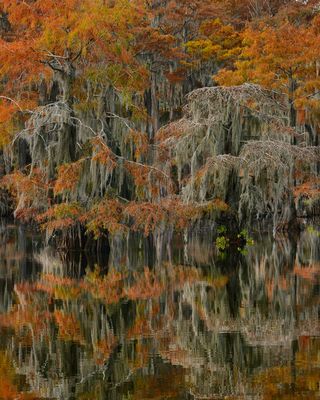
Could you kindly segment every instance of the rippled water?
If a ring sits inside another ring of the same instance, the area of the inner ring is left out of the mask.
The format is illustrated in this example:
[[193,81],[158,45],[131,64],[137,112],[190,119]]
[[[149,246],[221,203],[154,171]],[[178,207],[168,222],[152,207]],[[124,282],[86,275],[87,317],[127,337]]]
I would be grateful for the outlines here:
[[224,255],[216,252],[210,235],[194,235],[187,246],[183,237],[176,237],[170,247],[164,237],[154,247],[145,239],[133,237],[128,241],[114,240],[110,257],[103,253],[95,258],[87,254],[63,254],[42,245],[40,237],[21,226],[11,225],[3,221],[0,225],[0,399],[122,399],[320,399],[320,239],[319,228],[308,229],[297,238],[278,238],[275,242],[268,234],[255,238],[255,244],[243,252],[227,250]]

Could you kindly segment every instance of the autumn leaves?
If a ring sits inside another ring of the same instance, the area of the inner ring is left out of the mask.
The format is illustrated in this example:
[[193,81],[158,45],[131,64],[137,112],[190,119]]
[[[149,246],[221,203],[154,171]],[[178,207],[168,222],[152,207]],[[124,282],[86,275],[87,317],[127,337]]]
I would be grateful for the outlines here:
[[[222,183],[226,187],[210,197],[204,189],[203,204],[191,201],[196,195],[188,195],[185,183],[193,180],[193,170],[206,172],[202,167],[213,170],[209,162],[215,141],[206,141],[207,152],[196,151],[191,147],[197,143],[197,124],[186,124],[184,119],[163,129],[164,125],[179,119],[186,101],[185,95],[200,87],[218,84],[228,86],[253,83],[272,90],[285,99],[284,119],[289,128],[298,131],[293,136],[293,144],[301,144],[305,137],[307,146],[317,144],[319,107],[319,16],[313,2],[269,0],[260,5],[252,1],[167,0],[150,2],[122,0],[111,1],[65,0],[57,6],[56,0],[15,2],[4,0],[1,7],[2,19],[7,20],[0,27],[0,141],[5,156],[3,169],[8,173],[1,184],[12,192],[16,205],[16,216],[31,218],[37,216],[48,229],[65,229],[83,222],[83,216],[96,236],[102,228],[113,232],[123,224],[122,208],[131,221],[129,225],[147,234],[167,221],[178,221],[170,225],[185,226],[184,217],[190,224],[207,203],[223,205],[224,211],[227,207],[228,178]],[[239,131],[231,133],[227,119],[218,139],[219,154],[235,155],[228,134],[241,140]],[[181,147],[180,155],[174,150],[187,136],[191,139],[186,148]],[[17,147],[24,152],[24,157],[19,156]],[[309,136],[299,134],[309,129]],[[237,116],[234,109],[228,115]],[[279,115],[274,106],[271,111]]]

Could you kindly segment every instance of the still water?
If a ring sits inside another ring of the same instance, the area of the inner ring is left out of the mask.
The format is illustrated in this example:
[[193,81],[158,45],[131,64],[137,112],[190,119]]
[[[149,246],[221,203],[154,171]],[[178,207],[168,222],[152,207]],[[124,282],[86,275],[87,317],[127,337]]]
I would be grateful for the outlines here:
[[126,240],[114,239],[109,257],[102,253],[97,259],[87,254],[66,254],[44,246],[39,235],[31,232],[27,228],[2,221],[0,225],[0,399],[77,399],[81,400],[208,399],[320,399],[320,239],[319,228],[308,229],[295,238],[282,237],[275,240],[267,233],[255,238],[255,243],[241,253],[236,250],[218,254],[209,233],[195,235],[187,242],[178,236],[169,246],[167,238],[161,238],[153,248],[146,239],[135,237]]

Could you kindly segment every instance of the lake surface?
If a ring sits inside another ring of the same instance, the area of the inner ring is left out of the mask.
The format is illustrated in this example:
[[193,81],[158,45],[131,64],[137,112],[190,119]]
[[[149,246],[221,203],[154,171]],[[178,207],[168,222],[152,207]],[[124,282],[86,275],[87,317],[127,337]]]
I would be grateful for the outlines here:
[[207,233],[193,235],[187,242],[183,236],[176,236],[170,245],[166,237],[160,238],[154,247],[145,239],[134,236],[128,240],[114,239],[110,256],[103,252],[97,257],[79,253],[66,254],[44,246],[39,235],[23,227],[0,220],[0,399],[77,399],[81,400],[208,399],[320,399],[320,229],[312,226],[295,238],[282,237],[275,240],[268,233],[256,237],[253,245],[242,251],[228,249],[223,253],[216,252],[213,238]]

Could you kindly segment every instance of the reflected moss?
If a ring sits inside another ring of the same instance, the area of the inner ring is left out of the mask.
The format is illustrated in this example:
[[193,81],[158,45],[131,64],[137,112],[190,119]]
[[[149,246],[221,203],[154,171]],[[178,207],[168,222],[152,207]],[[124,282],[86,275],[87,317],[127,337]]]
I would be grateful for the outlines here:
[[[124,260],[135,260],[132,255],[112,259],[112,266],[87,268],[85,274],[75,278],[68,268],[58,267],[58,260],[52,271],[46,266],[41,273],[35,273],[29,281],[20,276],[19,267],[13,272],[7,269],[8,282],[13,279],[13,284],[0,287],[3,307],[0,316],[0,353],[5,355],[7,370],[0,378],[13,387],[18,398],[25,394],[37,393],[38,399],[47,398],[112,400],[133,399],[171,399],[208,398],[212,397],[245,399],[250,394],[260,395],[264,398],[300,398],[306,392],[311,400],[317,396],[316,377],[319,372],[318,356],[319,340],[318,296],[320,255],[319,250],[319,238],[306,230],[296,242],[286,238],[276,241],[268,237],[255,238],[255,245],[247,248],[246,254],[227,252],[224,262],[211,254],[212,240],[194,239],[188,253],[165,262],[161,261],[149,267],[134,262],[125,264]],[[185,252],[184,243],[179,245]]]

